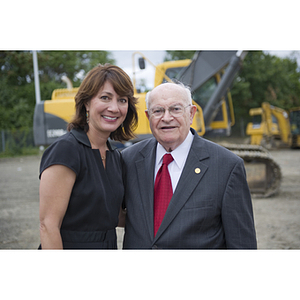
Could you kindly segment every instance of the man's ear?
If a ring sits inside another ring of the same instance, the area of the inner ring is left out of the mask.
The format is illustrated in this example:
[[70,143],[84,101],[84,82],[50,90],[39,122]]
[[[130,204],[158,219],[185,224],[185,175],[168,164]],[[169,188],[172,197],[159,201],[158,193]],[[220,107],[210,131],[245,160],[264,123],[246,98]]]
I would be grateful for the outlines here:
[[193,123],[193,119],[195,114],[197,110],[197,107],[194,105],[191,106],[190,115],[190,124],[192,124]]
[[145,113],[149,121],[149,117],[148,110],[145,110]]

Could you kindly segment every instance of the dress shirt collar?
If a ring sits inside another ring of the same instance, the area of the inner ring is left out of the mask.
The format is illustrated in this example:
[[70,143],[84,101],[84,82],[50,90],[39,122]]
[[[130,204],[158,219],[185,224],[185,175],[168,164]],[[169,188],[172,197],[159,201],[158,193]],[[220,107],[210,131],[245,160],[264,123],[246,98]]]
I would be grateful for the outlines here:
[[181,144],[175,149],[171,152],[167,152],[163,146],[159,143],[157,144],[156,155],[156,167],[161,165],[164,154],[169,153],[173,156],[174,162],[175,162],[179,169],[183,169],[184,165],[185,162],[189,152],[194,137],[190,130],[186,138],[182,144]]

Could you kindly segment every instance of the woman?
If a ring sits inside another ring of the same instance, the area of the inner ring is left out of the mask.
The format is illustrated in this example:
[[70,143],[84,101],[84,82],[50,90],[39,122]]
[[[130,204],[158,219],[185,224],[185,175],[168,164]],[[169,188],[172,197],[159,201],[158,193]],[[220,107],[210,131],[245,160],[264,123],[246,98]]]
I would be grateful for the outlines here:
[[118,224],[118,216],[120,209],[124,190],[122,178],[121,159],[119,151],[111,148],[108,138],[120,141],[128,140],[134,136],[133,131],[137,124],[136,100],[133,95],[133,87],[129,76],[119,67],[107,64],[98,66],[91,70],[83,81],[75,98],[76,115],[68,125],[68,133],[58,139],[45,151],[41,161],[40,170],[40,236],[42,249],[116,249],[117,245],[115,228]]

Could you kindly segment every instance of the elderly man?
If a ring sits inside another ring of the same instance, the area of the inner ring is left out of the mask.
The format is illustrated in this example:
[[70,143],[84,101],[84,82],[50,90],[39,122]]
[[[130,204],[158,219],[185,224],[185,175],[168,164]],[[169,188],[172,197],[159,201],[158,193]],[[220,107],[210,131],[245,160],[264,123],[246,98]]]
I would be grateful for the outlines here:
[[127,211],[123,249],[257,249],[251,198],[247,183],[243,160],[228,150],[199,136],[191,127],[196,108],[192,103],[190,91],[181,84],[169,83],[164,83],[153,89],[146,97],[147,107],[146,113],[154,137],[136,144],[126,149],[122,153],[126,173],[125,184],[126,191],[124,204]]

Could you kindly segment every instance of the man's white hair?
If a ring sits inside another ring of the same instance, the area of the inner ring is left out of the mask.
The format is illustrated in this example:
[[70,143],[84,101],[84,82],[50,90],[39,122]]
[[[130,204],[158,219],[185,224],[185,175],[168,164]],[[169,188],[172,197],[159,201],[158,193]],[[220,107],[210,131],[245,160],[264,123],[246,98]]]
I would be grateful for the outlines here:
[[[169,83],[177,85],[181,87],[186,91],[187,95],[187,97],[188,103],[192,105],[192,97],[190,88],[182,83],[183,82],[178,81],[174,82],[174,81],[172,82],[168,82],[160,84],[161,85],[163,85]],[[149,99],[153,90],[147,93],[145,98],[147,110],[149,109],[149,101],[150,103]]]

